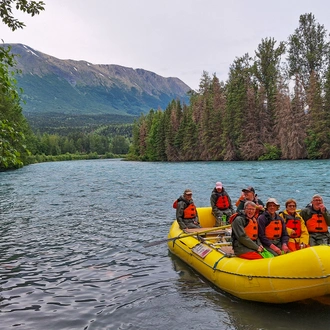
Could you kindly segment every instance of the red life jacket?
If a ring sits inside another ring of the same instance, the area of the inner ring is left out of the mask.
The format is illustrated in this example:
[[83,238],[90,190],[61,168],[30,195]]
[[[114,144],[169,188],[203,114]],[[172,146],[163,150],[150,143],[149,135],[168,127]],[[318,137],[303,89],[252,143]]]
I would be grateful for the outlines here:
[[229,201],[228,196],[224,195],[220,195],[217,200],[216,204],[217,208],[221,209],[219,210],[224,210],[228,208],[229,208],[230,204]]
[[196,217],[197,215],[197,213],[195,205],[192,203],[193,204],[189,204],[184,210],[184,213],[183,218],[186,219],[191,219]]
[[306,225],[309,233],[321,233],[328,232],[328,228],[327,224],[323,215],[318,213],[319,214],[314,213],[311,218],[306,221]]
[[296,217],[296,213],[293,215],[282,213],[281,212],[281,216],[285,219],[286,223],[286,227],[294,230],[295,232],[295,233],[290,235],[290,238],[297,238],[301,236],[301,220],[297,215]]
[[175,210],[177,208],[178,200],[177,198],[173,203],[173,205],[172,205]]
[[276,220],[271,220],[269,224],[267,225],[265,229],[265,233],[266,237],[270,240],[274,240],[280,238],[282,234],[282,223],[280,219],[274,219]]

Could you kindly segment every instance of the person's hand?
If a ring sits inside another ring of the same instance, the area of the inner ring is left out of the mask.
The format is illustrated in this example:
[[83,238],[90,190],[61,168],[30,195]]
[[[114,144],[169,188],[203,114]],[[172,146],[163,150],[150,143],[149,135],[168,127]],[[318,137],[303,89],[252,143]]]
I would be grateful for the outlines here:
[[303,249],[307,247],[308,246],[304,243],[300,243],[300,249]]
[[270,247],[276,254],[281,255],[282,253],[282,252],[278,247],[273,244],[271,244]]
[[326,209],[324,204],[320,204],[319,206],[322,213],[323,213],[327,210]]
[[260,245],[257,250],[257,252],[262,252],[264,249],[265,248],[261,245]]
[[290,251],[287,245],[288,244],[283,243],[285,244],[282,244],[282,251],[284,251],[284,253],[288,253]]

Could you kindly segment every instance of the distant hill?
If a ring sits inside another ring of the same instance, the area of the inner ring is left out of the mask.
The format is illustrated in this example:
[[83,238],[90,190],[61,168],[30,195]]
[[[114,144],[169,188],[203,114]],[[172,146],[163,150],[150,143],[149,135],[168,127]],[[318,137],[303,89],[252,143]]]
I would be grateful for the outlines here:
[[11,52],[20,55],[16,57],[17,69],[21,70],[21,74],[16,76],[18,84],[24,91],[22,97],[25,102],[22,106],[23,112],[27,117],[40,119],[45,116],[49,119],[53,114],[57,117],[83,116],[88,118],[100,115],[101,117],[125,122],[127,117],[134,117],[147,112],[151,109],[165,109],[171,100],[178,99],[185,103],[190,102],[187,93],[191,88],[177,78],[165,78],[152,72],[141,69],[135,69],[112,64],[105,65],[101,64],[92,64],[85,61],[61,60],[21,44],[4,44],[11,46]]

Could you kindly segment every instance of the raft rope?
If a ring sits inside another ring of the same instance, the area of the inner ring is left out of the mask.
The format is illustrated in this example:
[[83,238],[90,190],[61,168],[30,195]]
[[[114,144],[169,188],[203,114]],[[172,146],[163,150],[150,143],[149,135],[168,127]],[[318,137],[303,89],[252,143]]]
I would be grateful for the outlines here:
[[225,256],[224,256],[218,260],[213,267],[213,270],[232,275],[234,275],[243,277],[247,277],[250,281],[251,280],[254,278],[260,278],[279,279],[304,279],[304,280],[308,279],[312,280],[319,279],[324,279],[330,277],[330,274],[323,275],[319,276],[309,277],[289,276],[281,276],[261,275],[251,275],[232,272],[219,269],[216,268],[218,264]]
[[[214,244],[207,242],[207,238],[200,237],[200,235],[196,235],[198,240],[206,244],[224,254],[223,255],[223,256],[217,260],[212,268],[214,272],[217,271],[221,272],[226,274],[239,276],[241,277],[245,277],[252,281],[253,278],[257,278],[278,279],[286,279],[290,280],[293,279],[302,280],[306,280],[325,279],[330,277],[330,274],[328,274],[317,276],[310,277],[294,276],[279,276],[263,275],[259,275],[245,274],[227,271],[226,270],[218,269],[217,267],[220,261],[225,258],[230,258],[235,256],[236,255],[226,253],[220,249],[212,246]],[[186,245],[183,241],[179,241],[185,245]],[[174,246],[174,241],[173,244]]]
[[220,259],[216,261],[213,267],[213,270],[232,275],[240,276],[243,277],[247,277],[250,281],[254,278],[259,278],[280,279],[309,279],[313,280],[318,279],[325,279],[330,277],[330,274],[328,274],[317,276],[308,277],[296,276],[281,276],[261,275],[242,274],[240,273],[232,272],[220,269],[216,269],[220,261],[225,258],[230,258],[235,256],[236,255],[224,253],[225,252],[220,249],[215,247],[214,244],[207,242],[207,239],[203,238],[202,241],[206,244],[224,254],[223,255]]

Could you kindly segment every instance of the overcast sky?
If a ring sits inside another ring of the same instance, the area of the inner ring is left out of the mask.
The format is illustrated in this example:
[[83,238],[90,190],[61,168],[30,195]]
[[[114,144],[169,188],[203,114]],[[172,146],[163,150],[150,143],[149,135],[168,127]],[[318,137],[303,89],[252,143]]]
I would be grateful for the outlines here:
[[0,27],[0,38],[6,43],[22,43],[44,53],[62,59],[84,60],[96,64],[114,64],[148,70],[165,77],[177,77],[194,89],[198,89],[203,70],[211,74],[216,73],[220,80],[227,80],[229,67],[236,57],[240,57],[246,53],[253,56],[262,38],[272,37],[278,41],[287,41],[288,37],[299,25],[299,15],[313,13],[318,23],[323,24],[327,31],[330,31],[329,1],[323,0],[278,0],[274,1],[260,0],[194,0],[44,0],[46,10],[39,15],[32,18],[26,14],[15,15],[27,25],[24,29],[13,32],[1,22]]

